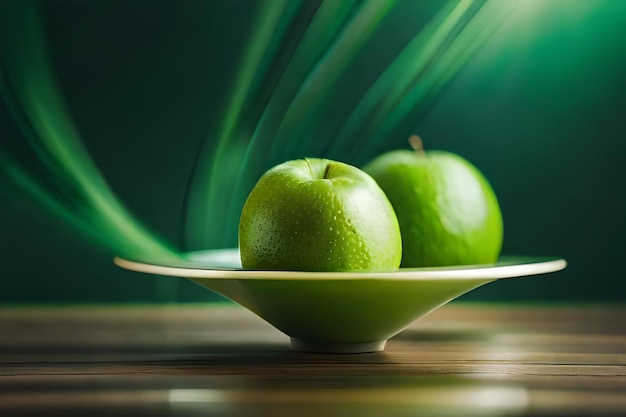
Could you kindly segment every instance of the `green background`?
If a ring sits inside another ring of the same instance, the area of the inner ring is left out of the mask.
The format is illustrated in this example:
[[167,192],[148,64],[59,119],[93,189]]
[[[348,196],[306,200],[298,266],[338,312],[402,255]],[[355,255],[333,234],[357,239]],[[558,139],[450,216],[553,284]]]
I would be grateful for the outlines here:
[[[499,197],[505,221],[504,254],[563,256],[570,264],[567,270],[556,274],[494,283],[464,296],[469,300],[624,301],[626,292],[625,275],[621,266],[626,230],[624,181],[626,177],[626,3],[619,0],[530,0],[523,2],[439,96],[428,112],[415,121],[414,131],[424,138],[426,147],[444,149],[464,155],[486,174]],[[220,107],[234,73],[256,3],[248,1],[83,1],[43,1],[42,13],[51,58],[68,108],[95,162],[114,191],[137,218],[178,247],[188,246],[182,235],[185,195],[191,168],[211,126],[219,121]],[[113,251],[89,239],[25,197],[21,191],[3,180],[0,184],[0,303],[85,302],[166,302],[211,300],[217,297],[195,285],[174,278],[145,276],[117,269],[112,263]],[[0,105],[0,144],[19,143],[21,136],[7,109]],[[406,137],[389,138],[376,152],[405,146]],[[424,16],[414,16],[418,23],[439,7],[436,1],[424,2]],[[229,236],[224,246],[236,243],[236,236]],[[363,78],[371,66],[363,62]],[[315,151],[314,142],[301,152]],[[374,52],[370,58],[373,67],[378,56]]]

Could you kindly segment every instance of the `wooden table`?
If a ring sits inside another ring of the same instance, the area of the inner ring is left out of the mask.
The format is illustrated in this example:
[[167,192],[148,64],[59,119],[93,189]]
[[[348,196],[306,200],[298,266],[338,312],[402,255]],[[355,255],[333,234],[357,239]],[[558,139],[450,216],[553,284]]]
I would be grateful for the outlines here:
[[44,415],[119,416],[361,416],[502,416],[519,415],[558,416],[569,415],[610,416],[626,415],[626,308],[617,306],[562,306],[558,307],[487,305],[453,303],[421,320],[389,342],[384,353],[348,355],[305,354],[290,351],[288,338],[245,310],[235,306],[39,308],[0,309],[0,416]]

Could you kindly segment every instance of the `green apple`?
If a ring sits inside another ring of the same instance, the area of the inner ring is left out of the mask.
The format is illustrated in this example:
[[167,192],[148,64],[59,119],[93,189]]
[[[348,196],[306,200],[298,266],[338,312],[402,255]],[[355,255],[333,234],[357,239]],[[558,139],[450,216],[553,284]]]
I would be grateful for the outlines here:
[[377,181],[393,205],[399,222],[403,241],[402,267],[417,267],[463,265],[492,263],[498,259],[502,247],[503,229],[501,211],[494,191],[482,173],[468,161],[457,155],[443,151],[422,151],[420,138],[416,136],[411,138],[414,150],[395,150],[381,155],[362,168]]
[[242,266],[246,269],[269,270],[320,271],[385,270],[398,269],[401,260],[402,244],[398,222],[392,207],[385,194],[371,177],[356,167],[343,163],[324,159],[306,158],[282,163],[269,170],[260,178],[245,202],[239,223],[239,244]]

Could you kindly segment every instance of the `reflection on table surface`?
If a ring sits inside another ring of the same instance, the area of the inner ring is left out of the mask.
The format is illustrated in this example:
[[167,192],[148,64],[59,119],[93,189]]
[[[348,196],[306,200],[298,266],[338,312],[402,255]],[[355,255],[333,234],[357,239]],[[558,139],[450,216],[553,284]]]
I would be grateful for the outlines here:
[[4,308],[0,312],[0,415],[166,415],[275,416],[290,415],[331,417],[336,415],[397,416],[624,415],[626,405],[626,308],[617,306],[504,306],[452,303],[421,320],[389,342],[384,353],[349,355],[310,354],[291,352],[287,337],[250,313],[236,306],[57,308]]

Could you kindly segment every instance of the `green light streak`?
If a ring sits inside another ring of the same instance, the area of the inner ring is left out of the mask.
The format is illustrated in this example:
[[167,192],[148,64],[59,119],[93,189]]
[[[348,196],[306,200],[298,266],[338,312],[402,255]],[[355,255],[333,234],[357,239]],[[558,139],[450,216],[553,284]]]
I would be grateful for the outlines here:
[[[230,189],[230,181],[236,174],[236,168],[240,158],[245,154],[245,144],[241,144],[240,132],[236,130],[241,127],[241,119],[246,102],[254,95],[256,85],[273,57],[274,44],[278,42],[286,29],[286,24],[292,17],[300,3],[286,0],[267,0],[262,3],[260,11],[250,35],[250,41],[239,66],[240,70],[235,79],[233,91],[226,107],[223,124],[215,134],[210,133],[209,140],[217,143],[215,150],[205,147],[194,170],[195,174],[188,198],[189,215],[185,227],[187,240],[192,240],[199,230],[211,236],[219,236],[221,220],[226,216],[226,206],[223,201]],[[210,240],[215,242],[219,239],[214,238]]]
[[[396,2],[390,1],[369,0],[361,4],[329,1],[322,3],[314,20],[307,28],[303,40],[286,73],[281,79],[283,83],[273,96],[259,125],[255,126],[253,135],[240,141],[229,136],[230,154],[215,152],[214,161],[227,161],[219,164],[222,169],[213,168],[210,175],[214,180],[218,179],[224,192],[220,193],[216,182],[205,188],[207,180],[202,178],[203,172],[199,169],[196,184],[202,184],[192,188],[190,210],[187,225],[188,235],[193,244],[193,231],[211,229],[210,236],[200,238],[212,246],[222,246],[227,242],[236,244],[232,239],[232,226],[238,222],[239,212],[252,181],[258,179],[258,172],[248,171],[249,176],[244,176],[241,169],[233,172],[233,167],[241,166],[243,161],[247,162],[253,154],[259,165],[267,166],[268,161],[285,158],[286,154],[298,154],[300,142],[292,140],[303,126],[316,120],[313,113],[331,98],[329,93],[349,61],[354,57],[383,17]],[[251,141],[262,137],[272,138],[264,143],[270,149],[264,155],[253,153]],[[194,196],[207,190],[210,195],[207,204],[198,203]],[[255,31],[254,35],[260,39],[268,38],[263,32]],[[275,33],[275,28],[264,26],[264,30]],[[250,121],[244,116],[240,116],[244,124]],[[255,64],[247,64],[245,68],[256,68]],[[254,100],[253,94],[248,94],[249,99]],[[292,84],[294,79],[298,81],[297,85]],[[307,121],[302,119],[308,113]],[[243,79],[238,85],[245,84]],[[273,132],[265,131],[269,127]],[[238,159],[233,155],[242,155]],[[200,215],[204,220],[197,220]],[[296,87],[294,95],[292,87]],[[262,21],[268,21],[266,16]]]
[[[236,83],[241,87],[238,105],[228,108],[237,113],[238,134],[220,135],[220,150],[212,155],[212,170],[198,169],[191,195],[193,200],[187,220],[188,241],[195,247],[234,246],[239,215],[248,193],[260,175],[271,166],[284,160],[307,156],[333,156],[354,163],[362,163],[387,141],[400,135],[407,137],[421,112],[425,112],[434,99],[487,39],[484,35],[500,24],[503,10],[509,10],[512,2],[486,5],[486,0],[449,0],[423,29],[415,29],[415,36],[379,76],[377,81],[366,91],[334,134],[323,137],[314,137],[313,133],[329,122],[329,104],[343,100],[345,86],[339,82],[356,69],[350,65],[361,54],[365,54],[372,35],[395,7],[410,13],[415,4],[375,0],[359,3],[324,1],[306,29],[259,119],[246,112],[244,104],[258,100],[253,91],[247,91],[245,78]],[[255,29],[258,39],[268,39],[269,35]],[[246,69],[259,67],[258,56]],[[196,198],[206,192],[210,197],[203,202]],[[198,229],[212,231],[203,235],[197,234]],[[353,105],[349,100],[345,100],[345,106]],[[271,25],[262,28],[272,32]],[[279,20],[265,18],[264,22]]]
[[[345,70],[348,64],[359,52],[380,21],[395,3],[391,1],[382,2],[377,0],[371,0],[363,3],[347,22],[319,60],[314,65],[301,83],[297,92],[288,106],[273,137],[266,155],[265,162],[300,156],[302,144],[297,138],[302,137],[301,130],[306,130],[309,125],[319,120],[319,112],[323,110],[324,104],[332,98],[332,92],[340,76]],[[235,190],[227,214],[225,225],[238,223],[239,213],[249,189],[242,189],[240,185]],[[222,236],[222,241],[227,240],[231,230],[225,227]],[[331,15],[323,14],[321,19]],[[307,51],[308,56],[314,55]],[[315,47],[312,41],[310,47]],[[315,29],[311,36],[315,36]]]
[[350,63],[357,55],[379,23],[395,4],[395,2],[382,2],[373,0],[362,4],[358,12],[339,35],[336,41],[304,82],[285,115],[269,153],[269,160],[290,159],[301,152],[301,140],[312,127],[319,122],[320,116],[324,110],[324,105],[333,99],[338,99],[334,94],[339,87],[337,82]]
[[40,181],[31,177],[15,163],[11,162],[6,154],[2,153],[3,169],[11,179],[21,185],[29,194],[48,208],[90,235],[95,236],[118,253],[136,257],[177,257],[178,253],[146,229],[122,206],[104,180],[84,147],[63,100],[46,51],[42,24],[36,2],[26,0],[3,3],[0,15],[0,33],[4,42],[2,61],[3,75],[0,79],[0,94],[27,140],[56,182],[66,183],[66,187],[55,189],[63,195],[54,196]]
[[264,7],[253,31],[250,43],[240,66],[241,70],[235,81],[232,97],[227,106],[227,111],[224,117],[224,125],[217,137],[218,146],[213,159],[210,181],[210,188],[219,187],[221,172],[219,171],[221,159],[228,143],[234,133],[248,95],[253,90],[255,80],[262,66],[267,53],[271,48],[271,44],[275,34],[275,30],[288,4],[286,0],[278,1],[274,0],[262,3]]
[[[383,96],[382,103],[375,106],[376,111],[367,118],[363,117],[360,126],[359,135],[365,139],[360,148],[354,150],[365,156],[377,152],[376,148],[388,138],[405,134],[414,126],[420,112],[427,110],[430,104],[505,21],[515,7],[515,2],[497,3],[493,2],[461,1],[457,7],[438,24],[433,26],[432,36],[427,32],[422,45],[421,37],[416,38],[415,43],[407,49],[408,53],[399,59],[399,68],[412,65],[403,61],[416,57],[414,72],[415,76],[410,83],[406,83],[390,100],[388,95]],[[390,73],[393,79],[394,72],[397,68],[393,67]],[[390,81],[385,79],[382,84],[388,86]],[[470,8],[478,3],[480,8]],[[425,52],[427,56],[421,56],[421,51]]]
[[363,145],[363,141],[371,141],[372,132],[385,120],[412,87],[419,84],[423,88],[431,87],[424,77],[429,68],[444,49],[452,33],[462,21],[464,16],[475,2],[471,0],[464,0],[456,3],[450,2],[404,49],[372,86],[367,93],[354,109],[342,128],[331,147],[331,152],[349,143],[361,148],[360,152],[366,154],[368,149]]
[[354,10],[355,1],[326,2],[322,3],[314,16],[283,73],[270,98],[249,142],[237,174],[233,177],[236,181],[235,190],[229,200],[229,221],[233,221],[233,210],[243,205],[249,189],[253,186],[256,179],[255,174],[264,171],[268,162],[268,157],[259,157],[270,147],[290,104],[308,75],[333,41],[346,20]]
[[[463,0],[442,1],[432,19],[422,27],[409,28],[409,36],[373,77],[374,82],[355,92],[350,78],[358,78],[363,63],[381,35],[395,40],[393,30],[381,31],[381,27],[393,27],[393,16],[400,13],[418,16],[426,7],[420,2],[368,0],[325,0],[318,3],[284,0],[262,0],[252,8],[255,15],[248,34],[248,41],[240,54],[231,89],[218,115],[207,115],[207,119],[220,120],[209,133],[196,161],[187,196],[187,211],[184,220],[185,244],[191,249],[236,245],[239,214],[248,193],[260,175],[269,167],[283,160],[307,156],[332,157],[356,164],[365,161],[391,140],[408,136],[419,118],[450,81],[484,44],[507,14],[513,1]],[[58,86],[46,47],[44,29],[35,0],[8,0],[0,5],[0,37],[3,41],[0,94],[46,178],[39,178],[7,152],[0,150],[3,174],[40,204],[73,226],[124,256],[150,258],[177,257],[181,254],[141,224],[119,201],[96,167],[83,143]],[[341,116],[334,117],[333,109],[339,109]]]

